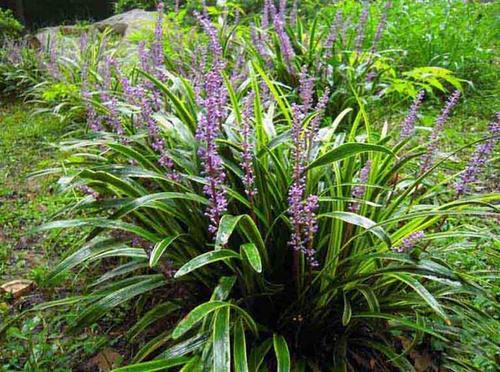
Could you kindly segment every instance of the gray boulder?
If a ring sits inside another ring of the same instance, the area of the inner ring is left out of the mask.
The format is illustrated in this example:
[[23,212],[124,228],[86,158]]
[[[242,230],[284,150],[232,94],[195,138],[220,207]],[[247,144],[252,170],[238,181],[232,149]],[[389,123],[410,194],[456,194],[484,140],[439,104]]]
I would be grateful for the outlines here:
[[155,12],[150,12],[139,9],[136,9],[120,14],[111,17],[93,24],[92,27],[96,27],[101,32],[107,29],[111,29],[115,32],[125,37],[136,31],[143,29],[154,23],[157,16]]

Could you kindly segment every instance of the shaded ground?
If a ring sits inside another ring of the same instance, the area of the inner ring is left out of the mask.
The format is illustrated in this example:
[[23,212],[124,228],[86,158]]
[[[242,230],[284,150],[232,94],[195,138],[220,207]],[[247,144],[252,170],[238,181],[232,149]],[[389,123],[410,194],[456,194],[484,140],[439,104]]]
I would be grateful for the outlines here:
[[51,191],[50,180],[38,178],[27,178],[30,173],[36,170],[42,169],[51,163],[58,153],[49,145],[61,136],[65,127],[57,121],[47,116],[31,117],[25,107],[15,104],[6,104],[0,108],[0,282],[15,278],[21,273],[34,279],[46,268],[51,251],[50,241],[43,241],[42,237],[28,234],[29,230],[38,224],[63,205],[64,200]]
[[[78,236],[74,235],[32,235],[29,230],[46,221],[65,204],[65,198],[53,189],[53,180],[48,177],[29,178],[30,173],[51,166],[62,156],[52,144],[62,137],[66,130],[65,126],[49,114],[34,116],[30,115],[30,106],[4,101],[0,106],[0,284],[16,279],[29,279],[35,281],[35,288],[21,298],[15,299],[7,295],[0,295],[0,329],[17,315],[35,304],[64,296],[78,284],[74,278],[61,278],[55,287],[48,286],[45,279],[49,270]],[[64,333],[64,326],[76,317],[76,311],[57,310],[31,313],[7,329],[5,335],[0,335],[0,370],[79,370],[90,361],[90,356],[107,343],[107,337],[99,330],[91,330],[75,337],[67,337]],[[78,368],[71,367],[80,364]]]

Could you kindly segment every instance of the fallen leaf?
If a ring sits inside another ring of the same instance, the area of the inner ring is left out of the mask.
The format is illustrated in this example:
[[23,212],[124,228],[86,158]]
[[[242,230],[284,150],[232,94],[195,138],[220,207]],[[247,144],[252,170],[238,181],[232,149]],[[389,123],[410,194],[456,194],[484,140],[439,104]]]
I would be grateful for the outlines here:
[[30,292],[34,287],[34,282],[30,280],[24,279],[17,279],[4,284],[0,287],[3,292],[10,293],[14,298],[18,298]]
[[122,356],[115,350],[111,348],[105,348],[100,352],[91,360],[91,364],[95,366],[102,371],[109,371],[117,367],[119,362],[122,360]]

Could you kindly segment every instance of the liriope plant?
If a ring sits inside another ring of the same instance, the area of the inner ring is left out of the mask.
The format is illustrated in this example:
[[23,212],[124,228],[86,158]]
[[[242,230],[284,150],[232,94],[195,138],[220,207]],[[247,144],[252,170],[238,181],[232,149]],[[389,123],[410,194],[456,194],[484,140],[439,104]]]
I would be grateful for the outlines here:
[[[337,115],[349,106],[357,111],[360,99],[366,107],[368,103],[384,101],[389,102],[408,96],[415,97],[421,89],[441,95],[446,93],[446,87],[461,89],[461,81],[449,70],[442,68],[422,66],[409,71],[402,71],[395,60],[401,51],[380,49],[380,44],[388,24],[389,14],[402,12],[399,8],[392,9],[393,1],[388,1],[378,7],[378,11],[368,3],[352,2],[342,2],[332,5],[313,3],[316,7],[321,6],[321,12],[311,11],[308,17],[301,17],[303,3],[298,9],[295,2],[289,6],[275,6],[274,1],[265,1],[262,12],[252,19],[248,31],[243,33],[248,51],[274,79],[292,87],[299,87],[300,71],[305,64],[312,75],[318,78],[316,84],[320,90],[329,88],[334,96],[327,106],[328,113]],[[398,3],[395,7],[403,6]]]
[[[216,29],[204,15],[196,15],[208,37],[209,54],[197,74],[191,77],[165,69],[158,37],[141,55],[142,67],[130,76],[116,77],[118,88],[87,99],[89,137],[63,143],[65,150],[74,152],[61,169],[50,170],[63,173],[60,184],[67,191],[79,190],[84,195],[62,212],[75,214],[73,218],[50,222],[38,230],[91,228],[87,238],[54,269],[51,276],[101,261],[115,266],[95,279],[88,294],[63,299],[40,307],[77,304],[82,309],[73,330],[82,330],[128,302],[136,321],[125,336],[131,342],[148,337],[125,370],[153,371],[166,369],[230,371],[313,370],[413,369],[409,353],[420,345],[436,339],[444,343],[441,365],[472,369],[469,357],[455,355],[462,327],[492,325],[490,317],[469,302],[475,294],[489,295],[470,275],[458,271],[432,254],[432,244],[453,239],[485,237],[462,226],[444,233],[441,229],[446,218],[474,216],[491,219],[497,211],[498,194],[471,195],[466,187],[474,180],[469,170],[434,184],[432,176],[453,154],[440,158],[436,152],[441,132],[460,94],[454,93],[444,107],[428,140],[416,135],[414,125],[423,96],[418,97],[398,135],[398,129],[372,124],[361,100],[350,125],[342,126],[351,108],[331,118],[325,108],[335,97],[328,89],[317,91],[308,66],[301,67],[297,94],[268,74],[258,61],[245,61],[248,73],[234,85]],[[498,137],[498,117],[491,127],[491,135],[477,143],[493,147]],[[446,190],[458,178],[457,191]],[[479,146],[481,157],[492,153]],[[478,350],[462,349],[471,355]],[[151,328],[161,331],[151,336]]]

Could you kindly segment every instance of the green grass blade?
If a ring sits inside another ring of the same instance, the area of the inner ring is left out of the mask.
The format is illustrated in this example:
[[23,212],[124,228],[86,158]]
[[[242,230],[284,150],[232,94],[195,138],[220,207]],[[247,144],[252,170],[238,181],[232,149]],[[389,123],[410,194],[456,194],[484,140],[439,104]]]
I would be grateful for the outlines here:
[[207,252],[194,258],[182,266],[175,274],[175,278],[178,278],[187,274],[199,268],[212,263],[223,260],[227,260],[232,258],[236,258],[241,259],[241,255],[231,250],[223,249],[222,250],[214,251]]
[[218,310],[215,314],[213,326],[213,365],[214,371],[230,372],[231,368],[230,338],[230,307],[225,307]]
[[273,334],[273,344],[277,362],[277,372],[290,372],[290,356],[288,346],[286,341],[284,337],[276,334]]

